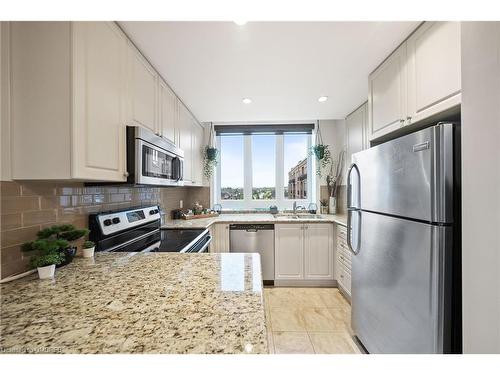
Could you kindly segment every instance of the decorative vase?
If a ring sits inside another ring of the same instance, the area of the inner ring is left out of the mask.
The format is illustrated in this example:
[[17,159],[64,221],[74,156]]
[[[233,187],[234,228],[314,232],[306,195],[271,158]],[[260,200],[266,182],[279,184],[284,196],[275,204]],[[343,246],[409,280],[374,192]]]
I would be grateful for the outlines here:
[[326,206],[321,206],[321,214],[328,214],[328,207]]
[[55,271],[56,266],[53,263],[52,265],[41,267],[37,267],[38,273],[40,279],[51,279],[54,277]]
[[329,200],[329,214],[336,214],[337,212],[337,201],[336,197],[330,197]]
[[83,257],[86,258],[92,258],[94,256],[95,246],[91,248],[84,248],[83,251]]

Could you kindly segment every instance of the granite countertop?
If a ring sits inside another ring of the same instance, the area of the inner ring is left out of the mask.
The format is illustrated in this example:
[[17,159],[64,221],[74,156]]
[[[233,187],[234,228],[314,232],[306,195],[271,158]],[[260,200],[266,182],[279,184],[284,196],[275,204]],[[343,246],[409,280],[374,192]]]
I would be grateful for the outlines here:
[[267,213],[246,213],[242,214],[222,214],[216,217],[186,220],[172,220],[168,221],[161,228],[207,228],[216,223],[291,223],[314,222],[327,222],[335,223],[346,226],[347,219],[347,215],[338,215],[322,214],[320,218],[305,218],[293,219],[282,216],[275,217],[274,215]]
[[259,254],[252,254],[101,253],[90,259],[77,258],[69,265],[57,270],[55,280],[39,280],[36,274],[1,285],[1,310],[0,353],[36,352],[41,353],[267,353],[268,349]]

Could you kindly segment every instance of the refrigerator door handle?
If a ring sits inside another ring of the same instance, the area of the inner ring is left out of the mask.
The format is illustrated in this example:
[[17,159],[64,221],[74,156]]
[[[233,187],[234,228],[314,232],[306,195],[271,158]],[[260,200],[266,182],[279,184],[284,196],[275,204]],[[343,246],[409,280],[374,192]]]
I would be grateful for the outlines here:
[[[352,210],[348,210],[347,225],[347,242],[349,250],[356,256],[359,252],[360,243],[361,227],[361,212],[362,211],[350,209]],[[354,214],[358,215],[356,229],[357,234],[356,237],[357,241],[356,242],[356,246],[352,246],[352,234],[353,230],[352,225],[352,215]]]
[[[348,170],[347,179],[347,207],[348,209],[357,208],[361,208],[359,207],[360,199],[360,186],[359,170],[356,164],[352,163]],[[357,197],[356,201],[356,205],[353,205],[353,200],[352,195],[353,191],[352,186],[353,186],[351,178],[353,170],[354,170],[357,175],[358,186],[356,188]]]

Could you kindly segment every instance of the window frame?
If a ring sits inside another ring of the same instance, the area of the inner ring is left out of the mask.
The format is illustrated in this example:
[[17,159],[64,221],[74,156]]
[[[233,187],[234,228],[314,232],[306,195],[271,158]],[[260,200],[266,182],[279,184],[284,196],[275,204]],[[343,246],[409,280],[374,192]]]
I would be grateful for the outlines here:
[[225,200],[221,199],[221,135],[216,135],[216,147],[220,150],[216,170],[211,183],[214,185],[212,201],[217,204],[221,204],[223,209],[247,210],[264,209],[268,209],[271,205],[275,205],[281,210],[287,210],[292,209],[294,202],[307,208],[310,203],[315,203],[316,197],[316,187],[315,160],[310,156],[308,151],[313,143],[313,135],[308,135],[307,140],[307,171],[308,169],[307,193],[308,197],[305,199],[289,199],[284,197],[284,136],[287,134],[279,134],[275,135],[276,139],[275,174],[275,185],[276,199],[271,200],[257,199],[252,199],[253,172],[252,165],[252,135],[239,134],[243,137],[244,153],[243,151],[244,184],[243,190],[244,200]]

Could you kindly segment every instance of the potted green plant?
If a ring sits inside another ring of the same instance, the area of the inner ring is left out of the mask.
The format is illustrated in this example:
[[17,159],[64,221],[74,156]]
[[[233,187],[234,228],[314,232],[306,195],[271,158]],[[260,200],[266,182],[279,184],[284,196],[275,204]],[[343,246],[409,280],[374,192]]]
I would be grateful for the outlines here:
[[309,154],[310,156],[314,156],[316,160],[316,173],[320,178],[322,174],[322,170],[326,168],[331,161],[331,155],[329,150],[329,146],[324,144],[322,138],[321,131],[318,122],[317,126],[315,146],[311,146]]
[[23,244],[21,248],[23,252],[32,252],[33,254],[30,258],[30,265],[37,268],[40,279],[44,279],[53,278],[54,276],[56,266],[64,262],[65,256],[62,250],[68,247],[68,243],[66,240],[49,238],[50,239],[38,239],[34,241]]
[[219,150],[215,147],[214,142],[214,133],[213,124],[212,122],[210,129],[208,144],[205,147],[203,156],[204,162],[204,175],[209,179],[211,178],[217,165],[218,161]]
[[77,229],[74,225],[68,224],[64,224],[60,225],[55,225],[44,229],[38,232],[37,235],[38,239],[59,239],[67,241],[68,246],[60,251],[64,253],[64,261],[57,265],[61,267],[70,263],[73,259],[77,252],[79,244],[77,241],[88,235],[90,231],[87,229]]
[[95,247],[95,243],[91,241],[85,241],[83,244],[83,257],[86,258],[90,258],[94,256]]

